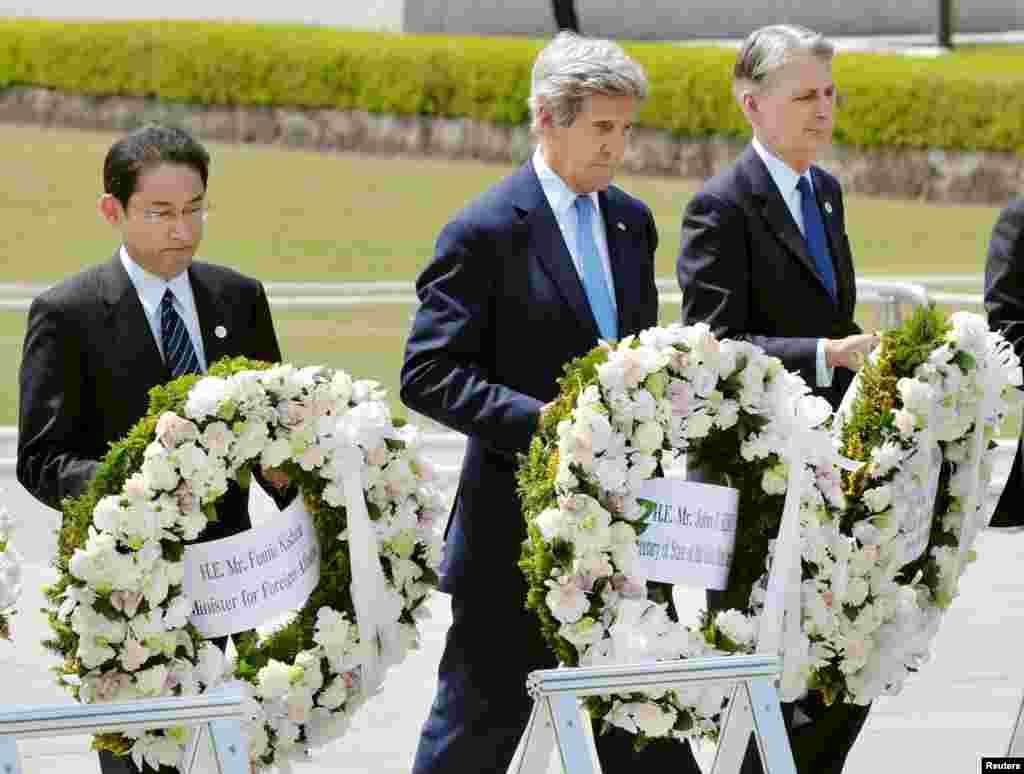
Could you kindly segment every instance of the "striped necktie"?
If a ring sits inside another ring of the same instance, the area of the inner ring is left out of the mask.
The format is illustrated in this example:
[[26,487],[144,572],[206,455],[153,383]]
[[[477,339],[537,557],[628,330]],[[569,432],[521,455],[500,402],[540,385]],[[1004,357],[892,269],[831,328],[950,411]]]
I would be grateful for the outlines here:
[[186,374],[201,373],[200,364],[184,321],[174,307],[174,294],[169,287],[163,297],[161,304],[161,333],[164,358],[173,378]]

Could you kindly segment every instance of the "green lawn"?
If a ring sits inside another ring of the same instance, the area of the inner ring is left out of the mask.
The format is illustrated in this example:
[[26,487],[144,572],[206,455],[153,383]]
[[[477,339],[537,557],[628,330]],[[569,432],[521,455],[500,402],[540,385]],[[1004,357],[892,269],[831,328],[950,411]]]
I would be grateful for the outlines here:
[[[351,154],[328,155],[251,146],[212,145],[213,164],[210,191],[215,208],[201,254],[266,280],[412,279],[430,255],[436,234],[447,219],[476,194],[507,173],[512,167],[474,162],[365,157]],[[0,159],[9,182],[0,193],[0,282],[51,282],[110,255],[118,241],[96,212],[102,159],[114,135],[64,130],[0,126]],[[847,205],[849,229],[860,273],[981,272],[985,246],[998,210],[989,207],[951,206],[851,197]],[[327,313],[277,312],[275,320],[285,358],[297,363],[323,363],[345,368],[358,377],[379,379],[390,391],[396,411],[398,372],[413,306],[356,307]],[[658,258],[658,275],[673,275],[682,208],[700,183],[669,178],[625,177],[621,185],[649,203],[656,216],[661,236]],[[24,313],[0,312],[0,358],[9,364],[9,377],[0,380],[0,425],[14,424],[17,416],[17,372],[24,329]],[[675,304],[662,306],[663,323],[679,318]],[[876,327],[872,307],[864,307],[860,315],[865,326]]]
[[[351,154],[323,154],[274,148],[214,144],[209,196],[214,208],[202,254],[265,279],[348,280],[412,279],[430,256],[437,233],[447,220],[474,196],[508,173],[511,166],[465,161],[368,157]],[[0,163],[9,182],[0,192],[0,281],[53,281],[110,255],[116,245],[116,235],[98,215],[95,206],[102,189],[102,160],[115,135],[66,130],[0,126]],[[941,205],[850,196],[846,216],[859,273],[981,272],[986,244],[998,211],[994,207]],[[651,205],[659,227],[658,274],[673,276],[682,210],[700,181],[625,175],[618,183]]]

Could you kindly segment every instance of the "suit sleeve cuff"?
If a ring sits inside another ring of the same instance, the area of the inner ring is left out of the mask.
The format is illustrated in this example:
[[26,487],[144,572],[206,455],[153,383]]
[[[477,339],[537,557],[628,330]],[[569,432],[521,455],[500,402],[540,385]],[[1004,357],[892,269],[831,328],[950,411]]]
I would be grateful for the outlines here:
[[816,386],[819,388],[827,388],[832,386],[834,373],[834,368],[827,367],[826,352],[826,339],[818,339],[817,343],[816,360]]

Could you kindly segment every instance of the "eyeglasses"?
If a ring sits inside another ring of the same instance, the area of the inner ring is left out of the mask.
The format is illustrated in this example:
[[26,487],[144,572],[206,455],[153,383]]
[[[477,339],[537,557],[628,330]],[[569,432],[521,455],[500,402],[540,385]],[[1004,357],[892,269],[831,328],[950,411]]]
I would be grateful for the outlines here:
[[[176,211],[169,209],[144,209],[142,213],[142,220],[147,224],[151,225],[170,226],[178,220],[179,215]],[[210,210],[210,204],[204,204],[187,208],[181,212],[180,217],[184,219],[187,224],[195,226],[207,222]]]

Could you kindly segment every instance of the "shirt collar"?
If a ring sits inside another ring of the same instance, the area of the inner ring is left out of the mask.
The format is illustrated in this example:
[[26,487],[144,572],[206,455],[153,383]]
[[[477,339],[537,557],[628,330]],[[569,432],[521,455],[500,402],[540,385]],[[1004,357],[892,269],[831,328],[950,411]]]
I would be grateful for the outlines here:
[[811,191],[815,190],[809,167],[804,174],[800,175],[784,161],[773,154],[754,136],[752,145],[768,169],[770,175],[781,193],[787,197],[795,191],[801,177],[806,178],[811,186]]
[[[542,146],[538,145],[533,156],[533,166],[550,205],[557,218],[562,218],[573,206],[578,194],[569,187],[567,183],[549,166],[544,157]],[[589,196],[594,206],[596,212],[600,212],[600,203],[596,192],[591,192]]]
[[124,245],[122,245],[119,252],[121,261],[133,285],[141,296],[154,307],[158,307],[162,300],[166,290],[170,288],[181,305],[185,305],[191,296],[191,289],[188,278],[188,271],[183,271],[168,282],[162,278],[148,271],[132,259]]

